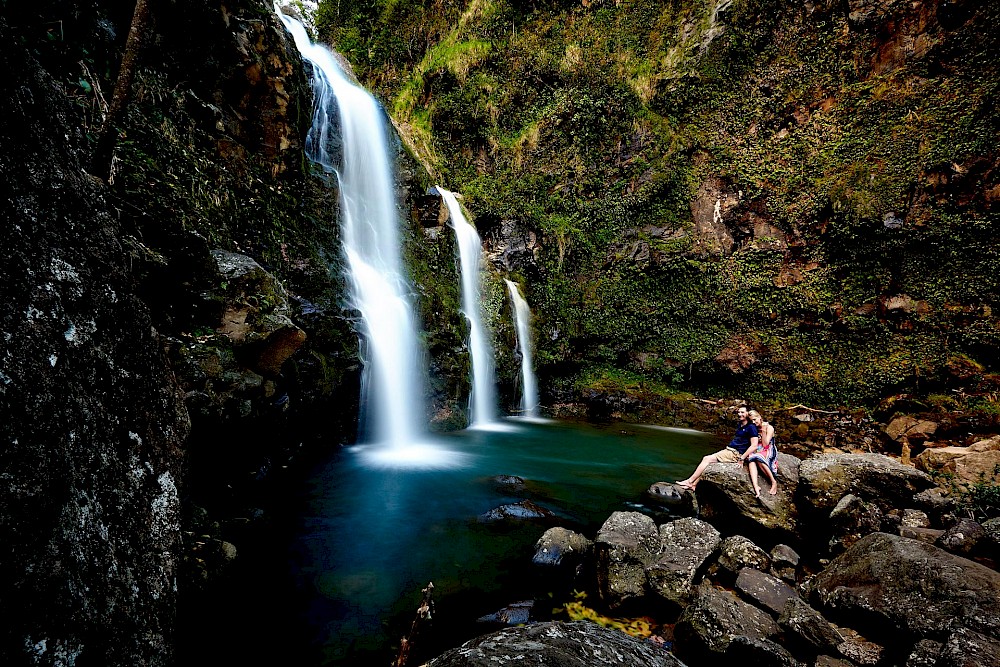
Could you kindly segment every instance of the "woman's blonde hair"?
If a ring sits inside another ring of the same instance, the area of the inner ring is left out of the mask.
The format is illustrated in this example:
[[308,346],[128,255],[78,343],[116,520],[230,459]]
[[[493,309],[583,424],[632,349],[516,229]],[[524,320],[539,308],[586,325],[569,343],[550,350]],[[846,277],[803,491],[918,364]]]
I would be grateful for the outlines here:
[[759,418],[763,421],[763,419],[761,415],[758,411],[754,410],[750,410],[748,413],[749,418],[750,417],[751,421],[756,419]]

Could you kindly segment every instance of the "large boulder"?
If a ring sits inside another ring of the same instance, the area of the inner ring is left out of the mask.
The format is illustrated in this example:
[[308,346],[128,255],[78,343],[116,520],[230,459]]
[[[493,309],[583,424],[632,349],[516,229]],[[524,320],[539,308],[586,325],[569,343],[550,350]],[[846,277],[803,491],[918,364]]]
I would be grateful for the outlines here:
[[674,512],[689,514],[697,514],[697,504],[694,494],[690,491],[672,483],[660,481],[653,484],[647,489],[646,496],[653,503]]
[[661,539],[656,525],[650,517],[636,512],[614,512],[605,522],[599,531],[594,542],[598,591],[603,602],[613,609],[646,595],[646,567],[652,564],[660,551]]
[[755,667],[800,667],[801,663],[796,660],[789,651],[779,644],[769,639],[753,639],[743,636],[737,636],[730,642],[725,651],[724,658],[726,664],[737,665],[751,665]]
[[779,627],[767,613],[739,599],[732,593],[703,583],[698,589],[694,600],[684,609],[675,626],[674,631],[677,652],[682,658],[696,661],[717,661],[735,638],[740,636],[755,640],[771,638],[779,632]]
[[860,540],[833,561],[810,582],[808,589],[812,599],[832,617],[850,619],[853,626],[862,623],[871,635],[897,641],[902,633],[917,638],[945,639],[951,632],[964,627],[994,637],[1000,636],[1000,573],[923,542],[883,533],[875,533]]
[[721,543],[721,535],[716,529],[706,522],[693,518],[683,518],[660,526],[661,551],[655,562],[645,569],[650,590],[669,602],[680,604],[687,602],[693,594],[698,575],[703,571],[707,561],[717,550]]
[[682,663],[670,653],[651,642],[643,641],[618,631],[605,628],[588,621],[546,622],[520,627],[507,628],[469,641],[429,661],[424,667],[492,667],[505,664],[529,664],[525,656],[530,656],[530,664],[564,667],[628,666],[633,667],[683,667]]
[[712,463],[705,471],[697,487],[697,498],[701,517],[721,527],[727,532],[743,534],[753,537],[765,537],[772,541],[793,538],[797,531],[798,511],[793,501],[798,473],[798,460],[788,455],[779,455],[779,491],[774,497],[767,493],[766,477],[761,475],[762,494],[759,498],[755,497],[747,468],[733,463]]
[[803,511],[811,510],[826,516],[846,494],[852,494],[865,501],[877,503],[882,509],[894,507],[912,507],[914,495],[935,485],[929,475],[879,454],[853,454],[837,453],[819,455],[803,461],[800,467],[799,499]]

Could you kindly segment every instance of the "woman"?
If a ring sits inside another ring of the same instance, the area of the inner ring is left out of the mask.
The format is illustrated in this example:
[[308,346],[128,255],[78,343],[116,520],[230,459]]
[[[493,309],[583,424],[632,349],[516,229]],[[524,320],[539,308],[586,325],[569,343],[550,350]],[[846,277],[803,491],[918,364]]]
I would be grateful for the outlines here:
[[769,494],[774,496],[777,492],[778,484],[776,477],[778,471],[777,460],[777,452],[774,440],[774,427],[763,420],[759,412],[752,409],[748,414],[750,420],[756,427],[760,436],[756,447],[749,448],[741,458],[749,463],[749,470],[756,497],[760,497],[761,491],[758,480],[758,467],[767,475],[771,483]]

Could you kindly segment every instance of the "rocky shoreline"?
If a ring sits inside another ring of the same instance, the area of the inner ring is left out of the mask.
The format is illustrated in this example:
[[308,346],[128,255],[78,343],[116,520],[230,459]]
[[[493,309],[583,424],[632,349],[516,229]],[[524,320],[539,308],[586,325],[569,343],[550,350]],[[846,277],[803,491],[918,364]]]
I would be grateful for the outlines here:
[[[936,441],[937,422],[909,415],[897,416],[884,424],[827,413],[802,421],[818,438],[783,448],[807,455],[780,454],[779,492],[755,499],[746,469],[732,464],[711,464],[694,493],[666,481],[652,483],[643,501],[645,511],[614,512],[594,535],[582,535],[562,527],[548,528],[537,542],[533,562],[545,580],[565,591],[584,591],[594,618],[643,617],[658,630],[635,637],[590,623],[547,620],[542,612],[534,623],[523,613],[511,616],[511,627],[473,640],[428,662],[428,667],[492,664],[524,655],[528,644],[544,665],[708,665],[724,660],[765,667],[1000,666],[1000,518],[991,518],[967,504],[969,489],[995,487],[1000,460],[1000,437],[967,436],[968,445]],[[818,444],[832,433],[853,452]],[[705,401],[708,416],[726,407]],[[901,448],[900,457],[871,450]]]

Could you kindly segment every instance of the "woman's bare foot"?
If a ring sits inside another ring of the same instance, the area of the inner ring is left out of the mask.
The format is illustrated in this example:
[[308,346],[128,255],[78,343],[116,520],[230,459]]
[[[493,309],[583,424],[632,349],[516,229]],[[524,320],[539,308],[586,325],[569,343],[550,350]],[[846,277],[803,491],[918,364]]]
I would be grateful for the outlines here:
[[769,494],[773,496],[777,494],[778,486],[777,482],[773,483],[769,491]]
[[754,485],[755,494],[755,498],[760,498],[761,494],[761,491],[759,487],[755,486]]

